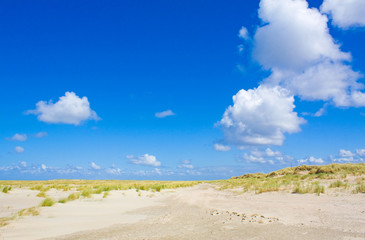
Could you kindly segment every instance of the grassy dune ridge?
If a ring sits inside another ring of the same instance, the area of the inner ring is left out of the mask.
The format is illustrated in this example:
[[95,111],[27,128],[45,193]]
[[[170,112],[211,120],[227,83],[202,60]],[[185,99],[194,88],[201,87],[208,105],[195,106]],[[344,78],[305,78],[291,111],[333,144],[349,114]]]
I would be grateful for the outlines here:
[[320,166],[312,165],[305,165],[294,167],[290,167],[275,171],[267,174],[263,173],[246,174],[241,176],[233,177],[231,179],[225,180],[213,181],[212,183],[217,184],[220,189],[241,189],[243,193],[252,191],[258,193],[277,191],[290,191],[294,193],[315,193],[318,195],[327,191],[340,190],[344,192],[357,193],[365,193],[365,163],[360,163],[356,164],[350,163],[345,164],[332,164]]

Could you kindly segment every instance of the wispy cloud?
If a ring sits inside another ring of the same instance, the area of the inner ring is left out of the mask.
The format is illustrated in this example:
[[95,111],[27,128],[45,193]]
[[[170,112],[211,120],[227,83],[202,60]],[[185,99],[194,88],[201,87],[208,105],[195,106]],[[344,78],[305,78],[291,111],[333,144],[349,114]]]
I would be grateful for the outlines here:
[[192,165],[190,160],[183,160],[179,166],[178,164],[178,168],[195,169],[194,168],[194,166]]
[[46,132],[39,132],[34,135],[36,138],[41,138],[49,136],[48,135],[48,133]]
[[173,116],[176,114],[171,110],[165,110],[167,111],[157,112],[155,113],[155,117],[160,118],[164,118],[169,116]]
[[217,151],[230,151],[231,149],[231,147],[226,145],[216,143],[215,145],[214,143],[214,149]]
[[9,138],[5,138],[8,140],[13,141],[26,141],[27,139],[27,135],[25,134],[20,134],[16,133],[16,134]]

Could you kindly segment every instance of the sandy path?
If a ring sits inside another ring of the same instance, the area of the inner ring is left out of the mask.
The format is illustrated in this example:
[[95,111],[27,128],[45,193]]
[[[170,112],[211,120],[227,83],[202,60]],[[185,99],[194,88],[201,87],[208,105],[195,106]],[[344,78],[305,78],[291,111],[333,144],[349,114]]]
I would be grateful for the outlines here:
[[[365,239],[365,194],[331,196],[323,195],[319,196],[308,194],[302,195],[276,192],[256,195],[247,193],[238,195],[228,191],[218,191],[205,183],[192,188],[188,188],[160,193],[154,193],[154,197],[148,196],[152,193],[144,193],[141,197],[131,190],[125,197],[119,192],[115,192],[105,201],[100,201],[100,207],[85,201],[77,201],[64,204],[62,212],[59,206],[48,208],[46,212],[42,212],[41,216],[29,218],[29,222],[37,222],[30,228],[24,228],[24,219],[14,223],[12,228],[4,235],[4,239],[20,239],[25,236],[31,236],[22,239],[37,239],[41,237],[48,239],[173,239],[354,239]],[[75,212],[72,216],[72,227],[66,224],[70,219],[70,211]],[[48,236],[39,236],[39,231],[48,231]],[[88,215],[89,223],[85,216],[86,209],[94,213]],[[61,230],[51,230],[52,226]],[[24,231],[16,234],[20,229]]]

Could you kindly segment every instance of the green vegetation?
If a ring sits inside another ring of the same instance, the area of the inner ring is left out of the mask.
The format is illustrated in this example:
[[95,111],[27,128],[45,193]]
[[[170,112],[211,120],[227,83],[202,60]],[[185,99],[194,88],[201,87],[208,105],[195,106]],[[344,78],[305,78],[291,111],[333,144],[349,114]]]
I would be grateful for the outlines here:
[[36,207],[32,207],[27,209],[22,209],[22,210],[18,212],[18,215],[19,217],[24,216],[35,216],[39,215],[39,212],[37,208]]
[[67,201],[73,201],[80,198],[80,193],[74,193],[70,194],[67,198]]
[[9,188],[9,186],[5,186],[6,187],[3,187],[2,191],[3,193],[7,193],[12,189],[11,185]]
[[57,202],[60,203],[66,203],[68,199],[66,198],[62,198],[64,199],[61,199]]
[[35,196],[40,197],[46,198],[46,193],[42,191],[43,192],[40,192]]
[[41,204],[42,207],[48,207],[53,206],[55,202],[50,198],[46,198],[46,200],[45,198]]
[[0,218],[0,227],[2,227],[8,225],[10,221],[16,220],[24,216],[35,216],[39,215],[39,213],[38,208],[34,207],[30,207],[32,208],[23,209],[21,210],[17,213],[10,217],[6,217]]
[[104,192],[103,198],[106,198],[109,194],[109,192]]
[[100,194],[104,192],[108,192],[114,190],[124,190],[133,189],[147,191],[160,191],[163,189],[174,189],[184,187],[188,187],[193,186],[202,182],[196,181],[147,181],[125,180],[50,180],[48,181],[0,181],[0,185],[5,185],[10,187],[7,188],[11,189],[11,186],[15,187],[24,188],[28,188],[32,190],[37,190],[41,192],[38,194],[45,193],[49,190],[53,189],[65,191],[76,191],[83,195],[81,197],[88,197],[93,194]]

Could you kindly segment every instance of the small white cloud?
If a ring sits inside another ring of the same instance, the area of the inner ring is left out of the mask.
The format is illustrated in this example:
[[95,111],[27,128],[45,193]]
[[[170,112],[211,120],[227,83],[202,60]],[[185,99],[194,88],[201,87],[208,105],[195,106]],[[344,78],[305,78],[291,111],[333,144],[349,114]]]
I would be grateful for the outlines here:
[[194,166],[192,165],[190,160],[183,160],[182,162],[181,160],[181,164],[177,167],[181,168],[194,169]]
[[356,155],[349,150],[340,149],[339,152],[339,156],[342,157],[353,157]]
[[238,49],[239,53],[243,53],[244,49],[245,49],[243,44],[239,44],[241,45],[238,45]]
[[321,158],[316,158],[312,156],[308,157],[310,158],[302,159],[298,160],[298,163],[305,164],[305,163],[316,164],[323,164],[324,162],[325,161]]
[[49,136],[48,135],[48,133],[46,132],[39,132],[34,135],[36,138],[41,138]]
[[59,123],[79,125],[82,122],[88,120],[100,120],[95,111],[91,109],[87,97],[80,98],[73,92],[66,92],[64,96],[60,97],[58,102],[54,103],[51,101],[47,102],[43,101],[39,101],[36,105],[36,110],[29,110],[25,113],[37,115],[38,120],[49,123]]
[[258,149],[254,150],[249,153],[251,154],[244,153],[243,158],[247,162],[264,164],[265,163],[273,164],[276,162],[285,163],[292,159],[292,157],[283,154],[279,151],[274,151],[269,148],[264,149],[266,150]]
[[92,169],[96,170],[100,170],[102,168],[95,163],[93,162],[92,161],[90,165]]
[[24,148],[20,146],[17,146],[14,148],[15,152],[19,153],[23,153],[24,152]]
[[281,152],[277,151],[274,151],[269,148],[268,147],[265,151],[265,155],[268,157],[282,156],[280,155],[282,155]]
[[170,110],[167,110],[165,111],[155,113],[155,117],[160,118],[164,118],[168,116],[172,116],[176,114]]
[[161,169],[155,168],[155,172],[159,175],[162,175],[162,172],[159,170]]
[[161,166],[161,162],[157,161],[156,157],[154,155],[144,154],[144,155],[137,157],[132,156],[134,155],[127,155],[126,158],[130,160],[130,162],[137,165],[141,165],[154,166],[156,167]]
[[214,149],[217,151],[230,151],[231,149],[231,147],[226,145],[216,143],[215,145],[214,143]]
[[6,138],[7,140],[16,141],[26,141],[27,139],[27,135],[25,134],[20,134],[16,133],[15,135],[10,138]]
[[45,171],[46,171],[48,167],[44,164],[41,164],[41,169]]
[[23,162],[20,162],[20,165],[23,167],[27,167],[27,163],[25,161],[21,161]]
[[242,26],[240,30],[239,29],[239,33],[238,36],[243,39],[247,40],[249,37],[247,28]]
[[263,157],[255,156],[251,154],[250,155],[246,153],[244,153],[243,158],[245,160],[248,162],[255,163],[262,163],[262,164],[267,162]]
[[332,18],[332,23],[337,26],[343,29],[347,29],[350,27],[361,27],[365,26],[365,0],[324,0],[320,8],[323,13],[329,14]]

